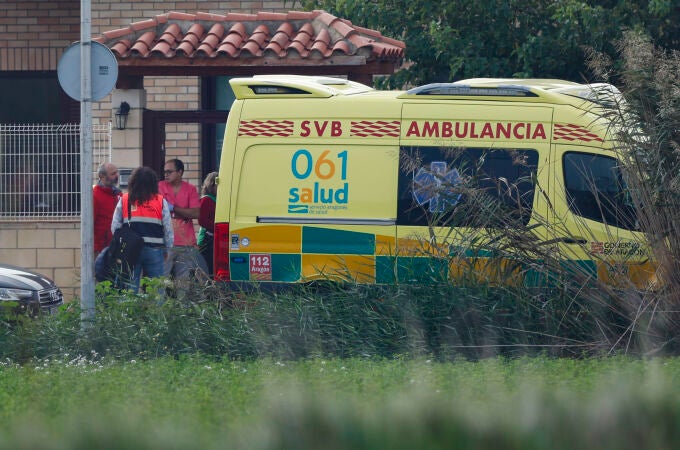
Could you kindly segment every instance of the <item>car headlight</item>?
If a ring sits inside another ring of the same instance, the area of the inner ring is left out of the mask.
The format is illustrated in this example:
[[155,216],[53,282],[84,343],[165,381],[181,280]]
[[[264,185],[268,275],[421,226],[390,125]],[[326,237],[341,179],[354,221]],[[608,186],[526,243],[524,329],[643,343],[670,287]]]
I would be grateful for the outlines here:
[[0,288],[0,301],[18,301],[22,299],[29,299],[33,297],[33,291],[30,290],[18,289]]

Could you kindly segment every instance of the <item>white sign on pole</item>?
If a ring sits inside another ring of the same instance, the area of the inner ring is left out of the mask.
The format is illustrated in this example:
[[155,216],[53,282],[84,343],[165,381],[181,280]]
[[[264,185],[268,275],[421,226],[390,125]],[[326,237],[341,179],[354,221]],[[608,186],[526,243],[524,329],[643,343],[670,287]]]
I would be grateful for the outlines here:
[[[116,57],[109,48],[102,44],[91,40],[91,66],[90,70],[91,88],[91,101],[97,101],[107,96],[115,86],[118,76],[118,67]],[[82,101],[81,94],[81,55],[80,42],[77,42],[68,47],[58,62],[57,71],[60,85],[67,95],[77,101]]]

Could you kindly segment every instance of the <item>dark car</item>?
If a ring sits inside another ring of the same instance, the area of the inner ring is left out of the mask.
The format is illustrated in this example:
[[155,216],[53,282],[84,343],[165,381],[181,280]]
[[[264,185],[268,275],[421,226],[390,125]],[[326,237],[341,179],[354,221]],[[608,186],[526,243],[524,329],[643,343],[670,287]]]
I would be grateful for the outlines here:
[[4,264],[0,264],[0,302],[17,302],[18,312],[27,311],[33,315],[41,313],[52,313],[56,311],[59,306],[63,304],[63,295],[61,291],[52,280],[41,274],[20,267]]

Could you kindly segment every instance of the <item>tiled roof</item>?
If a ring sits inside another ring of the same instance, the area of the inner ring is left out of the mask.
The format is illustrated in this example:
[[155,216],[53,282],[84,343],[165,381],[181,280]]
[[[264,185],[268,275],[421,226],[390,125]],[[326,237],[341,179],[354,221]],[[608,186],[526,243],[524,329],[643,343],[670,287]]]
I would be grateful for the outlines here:
[[202,13],[191,14],[175,12],[158,15],[151,19],[131,24],[124,28],[105,32],[92,39],[110,47],[120,63],[133,62],[141,63],[148,60],[174,60],[189,59],[195,61],[216,60],[265,61],[269,64],[285,61],[301,64],[313,64],[337,57],[359,57],[366,61],[398,63],[403,59],[405,46],[403,42],[382,36],[379,32],[353,25],[350,21],[338,18],[324,11],[303,12],[242,14],[230,13],[225,15]]

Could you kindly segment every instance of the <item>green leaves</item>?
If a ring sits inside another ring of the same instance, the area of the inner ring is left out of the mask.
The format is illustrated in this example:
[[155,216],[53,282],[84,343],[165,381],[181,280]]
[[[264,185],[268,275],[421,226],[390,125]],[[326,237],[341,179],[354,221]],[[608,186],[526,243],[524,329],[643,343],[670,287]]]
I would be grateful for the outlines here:
[[448,2],[377,0],[369,2],[350,0],[309,0],[302,3],[306,9],[323,9],[339,17],[351,20],[354,24],[379,30],[386,36],[403,40],[406,44],[407,63],[403,69],[379,84],[385,87],[399,87],[475,77],[519,77],[560,78],[579,82],[592,77],[586,63],[586,47],[613,56],[617,54],[613,44],[627,28],[643,31],[663,47],[676,48],[680,45],[680,9],[673,8],[670,0],[594,3],[577,0],[564,0],[552,2],[537,0],[511,0],[504,2],[488,0],[456,0]]

